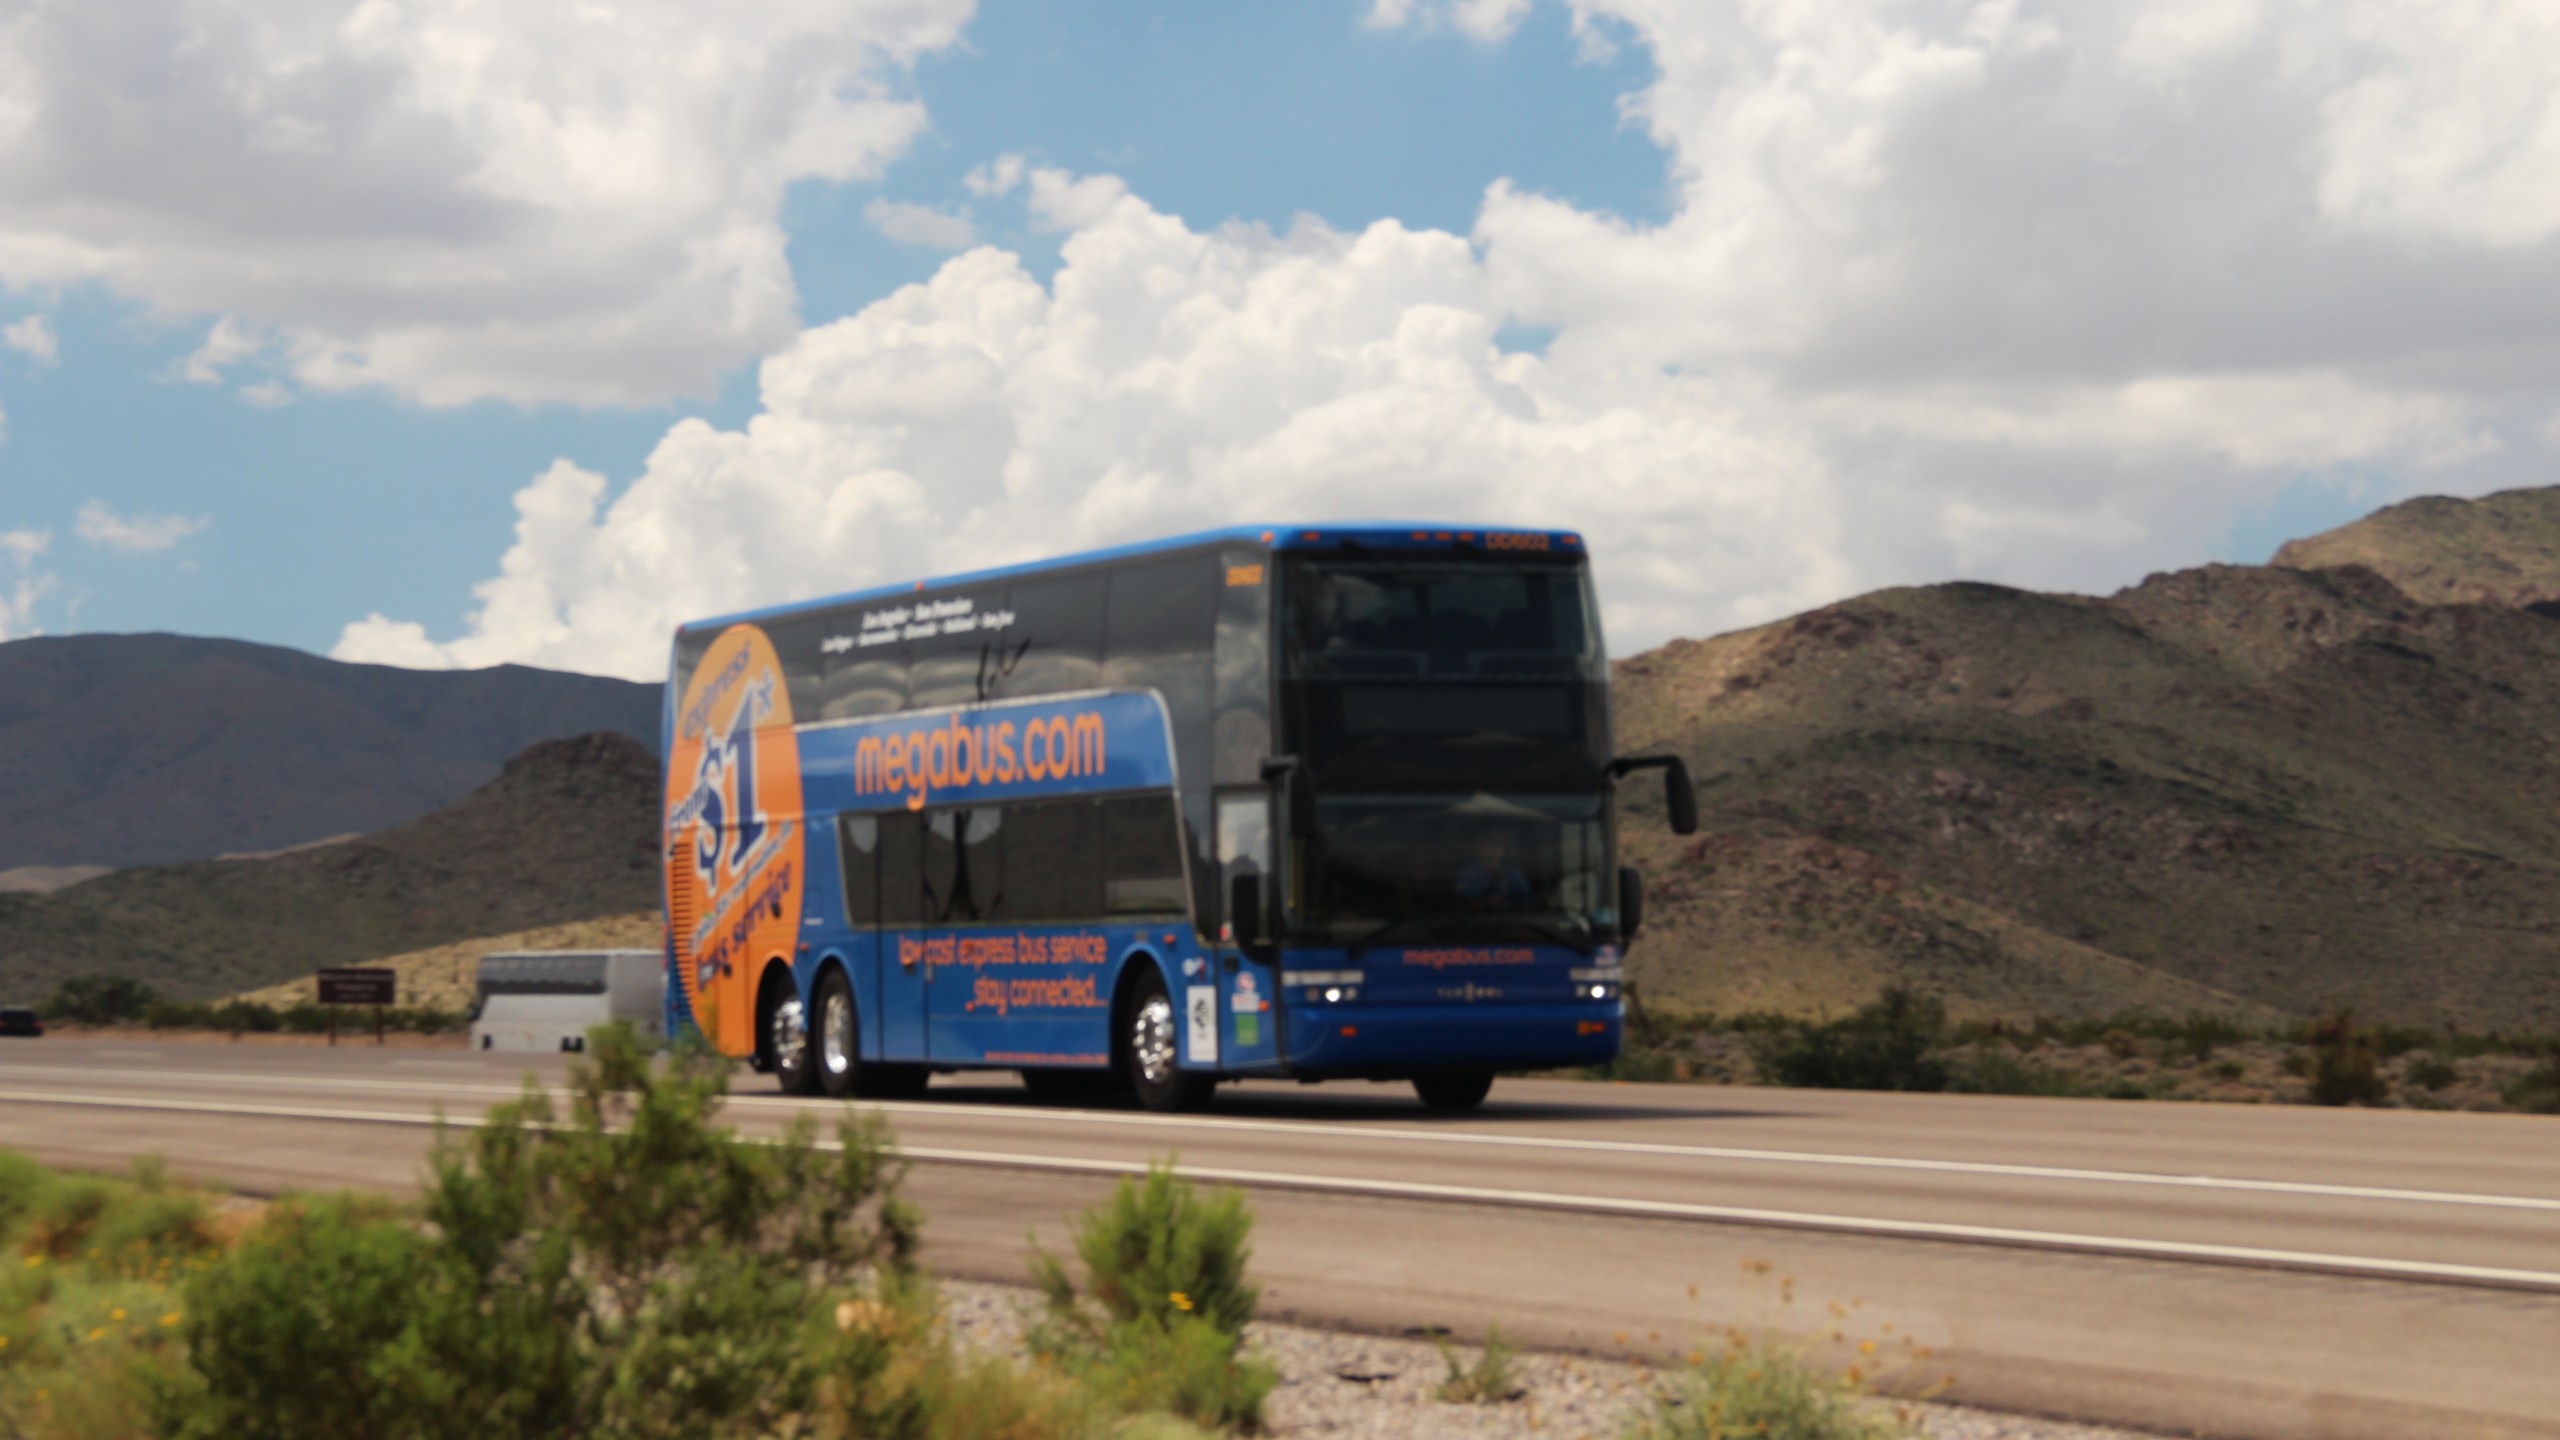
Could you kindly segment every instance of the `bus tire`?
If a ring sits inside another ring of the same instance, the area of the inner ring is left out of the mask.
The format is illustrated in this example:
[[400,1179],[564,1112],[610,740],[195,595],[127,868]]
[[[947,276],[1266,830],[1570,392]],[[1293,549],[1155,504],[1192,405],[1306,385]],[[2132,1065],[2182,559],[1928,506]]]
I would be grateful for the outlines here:
[[820,1087],[807,1016],[796,986],[787,973],[778,969],[768,976],[759,1006],[758,1046],[763,1067],[775,1076],[780,1090],[784,1095],[805,1096],[817,1094]]
[[1214,1078],[1178,1069],[1178,1022],[1162,976],[1150,966],[1133,978],[1118,1042],[1123,1073],[1142,1106],[1150,1111],[1178,1113],[1206,1109],[1214,1092]]
[[1461,1111],[1476,1108],[1486,1099],[1495,1078],[1491,1070],[1466,1070],[1416,1076],[1412,1082],[1419,1099],[1426,1108],[1436,1111]]
[[925,1066],[866,1062],[859,1057],[858,1014],[850,983],[842,970],[831,966],[823,972],[813,998],[813,1016],[810,1031],[812,1062],[821,1090],[830,1098],[911,1099],[924,1093],[931,1074]]

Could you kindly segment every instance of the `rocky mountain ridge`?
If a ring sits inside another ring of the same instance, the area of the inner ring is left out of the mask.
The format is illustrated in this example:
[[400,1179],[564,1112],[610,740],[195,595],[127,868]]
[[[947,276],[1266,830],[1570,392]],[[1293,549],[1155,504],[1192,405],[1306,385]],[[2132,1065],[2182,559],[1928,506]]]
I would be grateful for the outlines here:
[[[1705,833],[1676,843],[1638,790],[1627,846],[1652,877],[1655,919],[1629,964],[1657,998],[1704,1009],[1843,1010],[1895,982],[1943,993],[1960,1015],[2221,1009],[2260,1016],[2353,1007],[2371,1020],[2560,1030],[2560,620],[2506,603],[2421,601],[2373,567],[2208,566],[2161,576],[2101,599],[1966,583],[1881,591],[1752,630],[1669,645],[1617,665],[1621,749],[1676,748],[1698,775]],[[2295,559],[2337,552],[2315,540],[2288,549]],[[2454,553],[2408,522],[2429,555]]]

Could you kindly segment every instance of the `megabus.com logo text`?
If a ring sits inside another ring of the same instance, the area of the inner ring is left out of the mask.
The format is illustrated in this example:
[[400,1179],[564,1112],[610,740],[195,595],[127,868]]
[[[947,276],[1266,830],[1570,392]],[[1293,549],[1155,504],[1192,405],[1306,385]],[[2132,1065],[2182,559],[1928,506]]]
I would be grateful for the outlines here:
[[853,768],[857,796],[904,793],[908,809],[922,809],[934,791],[949,788],[1098,777],[1106,773],[1106,724],[1101,714],[1088,711],[1020,721],[1009,718],[972,723],[955,711],[941,727],[885,736],[866,736],[857,742]]

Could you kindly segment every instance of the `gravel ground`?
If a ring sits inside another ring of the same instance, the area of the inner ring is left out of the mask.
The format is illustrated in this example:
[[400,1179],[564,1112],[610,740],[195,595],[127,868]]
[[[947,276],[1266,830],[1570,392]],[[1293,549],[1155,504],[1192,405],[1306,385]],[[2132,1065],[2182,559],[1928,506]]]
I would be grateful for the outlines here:
[[[1448,1369],[1437,1346],[1425,1339],[1390,1338],[1258,1322],[1249,1332],[1252,1347],[1279,1367],[1282,1381],[1266,1407],[1272,1435],[1286,1440],[1569,1440],[1616,1437],[1626,1416],[1646,1403],[1655,1376],[1640,1365],[1570,1356],[1522,1354],[1512,1368],[1525,1393],[1512,1403],[1468,1405],[1441,1402],[1435,1394]],[[2157,1440],[2137,1433],[1935,1404],[1907,1403],[1900,1407],[1929,1440]],[[1035,1294],[1026,1289],[946,1279],[940,1286],[947,1318],[960,1342],[974,1348],[1017,1351]],[[1472,1364],[1476,1351],[1461,1346],[1459,1360]]]

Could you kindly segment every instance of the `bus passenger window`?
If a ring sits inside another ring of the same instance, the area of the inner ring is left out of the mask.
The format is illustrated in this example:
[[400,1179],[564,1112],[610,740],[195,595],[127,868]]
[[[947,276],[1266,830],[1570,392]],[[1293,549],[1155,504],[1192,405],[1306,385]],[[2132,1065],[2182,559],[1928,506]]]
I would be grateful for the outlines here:
[[1003,890],[1002,841],[1002,809],[990,805],[934,813],[926,817],[923,850],[923,894],[927,924],[965,923],[989,917]]
[[901,812],[878,816],[878,876],[879,896],[878,923],[884,927],[910,927],[923,922],[922,823],[917,815]]
[[1187,911],[1177,818],[1169,795],[1148,795],[1104,800],[1101,805],[1101,819],[1105,909],[1110,914],[1179,914]]
[[1095,802],[1080,798],[1014,805],[1006,808],[1004,869],[1005,887],[995,918],[1023,923],[1087,921],[1102,915],[1102,880],[1098,840],[1099,822]]
[[878,925],[880,904],[879,869],[880,822],[878,815],[843,815],[839,821],[839,842],[843,866],[846,921],[852,927],[866,928]]

